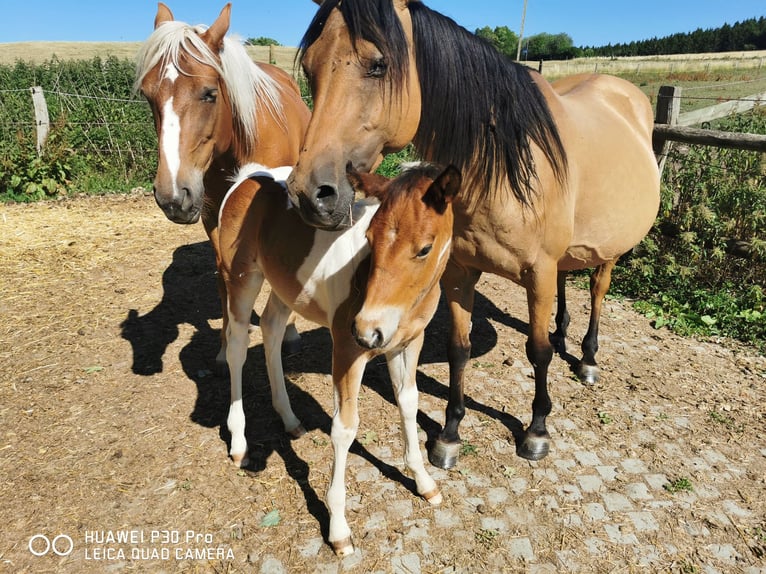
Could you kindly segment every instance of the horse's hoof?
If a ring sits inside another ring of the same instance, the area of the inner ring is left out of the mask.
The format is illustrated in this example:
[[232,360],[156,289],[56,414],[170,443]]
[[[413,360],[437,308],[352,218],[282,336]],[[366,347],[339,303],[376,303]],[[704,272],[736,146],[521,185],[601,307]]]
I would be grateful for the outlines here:
[[351,539],[352,538],[348,537],[336,542],[331,541],[330,543],[337,557],[342,557],[348,556],[354,553],[354,547]]
[[297,354],[302,351],[302,341],[300,337],[294,339],[284,339],[281,348],[283,354],[288,356]]
[[527,432],[522,443],[517,449],[517,455],[528,460],[537,461],[542,459],[548,455],[550,448],[550,437],[547,432],[543,435],[537,435]]
[[437,506],[441,504],[443,500],[442,494],[438,488],[421,495],[431,506]]
[[434,466],[447,470],[455,467],[457,463],[462,444],[460,442],[454,443],[448,443],[441,440],[437,439],[428,454],[429,462]]
[[244,453],[231,453],[230,456],[232,461],[237,468],[246,467],[249,462],[248,455],[247,451]]
[[223,361],[216,359],[214,368],[214,372],[216,376],[221,377],[227,377],[229,374],[228,362],[224,359]]
[[298,426],[291,430],[286,431],[291,438],[292,439],[297,439],[301,437],[307,433],[305,427],[300,423]]
[[576,374],[581,381],[589,385],[593,385],[597,383],[600,377],[600,371],[598,366],[585,364],[581,361],[578,365],[576,370]]

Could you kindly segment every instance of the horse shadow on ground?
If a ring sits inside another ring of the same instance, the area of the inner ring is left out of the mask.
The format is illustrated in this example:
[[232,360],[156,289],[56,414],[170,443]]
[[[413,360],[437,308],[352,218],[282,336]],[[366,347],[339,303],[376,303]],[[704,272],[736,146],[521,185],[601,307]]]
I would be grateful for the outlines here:
[[[179,359],[185,374],[197,386],[197,399],[190,419],[201,426],[219,429],[219,436],[229,450],[230,438],[226,424],[229,405],[229,377],[216,375],[212,367],[220,345],[220,331],[210,327],[209,321],[222,318],[217,290],[214,252],[207,241],[179,247],[174,253],[172,262],[162,275],[163,295],[161,301],[145,315],[131,308],[121,326],[121,336],[131,344],[133,356],[132,372],[139,375],[150,376],[163,371],[163,359],[168,347],[179,337],[179,326],[186,323],[195,328],[191,340],[182,350]],[[309,466],[295,451],[272,404],[265,368],[263,346],[259,344],[249,349],[244,374],[243,402],[249,421],[246,431],[249,449],[249,471],[257,472],[265,468],[268,459],[274,452],[282,458],[289,474],[302,489],[308,509],[325,530],[330,519],[324,503],[309,484]],[[301,332],[301,353],[283,357],[284,371],[289,375],[304,373],[331,374],[331,340],[328,329],[317,328]],[[472,357],[482,356],[497,344],[497,332],[490,321],[502,323],[525,334],[528,324],[510,316],[477,291],[475,301],[472,336]],[[288,380],[287,389],[294,410],[308,431],[319,429],[329,436],[332,422],[331,417],[314,397]],[[449,313],[443,298],[426,332],[426,343],[421,354],[420,363],[446,362],[446,343],[449,333]],[[392,405],[396,405],[384,358],[380,357],[367,366],[363,383]],[[415,482],[398,469],[380,460],[356,440],[350,451],[363,457],[388,478],[416,493]],[[476,401],[466,394],[466,408],[475,410],[499,421],[507,427],[518,443],[524,426],[515,417]],[[418,387],[421,393],[426,393],[447,402],[448,384],[418,372]],[[418,421],[431,443],[441,430],[441,425],[419,410]]]

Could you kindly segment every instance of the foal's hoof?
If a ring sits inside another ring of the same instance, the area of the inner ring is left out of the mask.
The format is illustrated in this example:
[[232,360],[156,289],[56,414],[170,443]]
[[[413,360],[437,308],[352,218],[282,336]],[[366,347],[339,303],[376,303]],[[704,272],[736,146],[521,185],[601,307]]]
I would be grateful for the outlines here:
[[447,443],[437,438],[432,448],[428,454],[429,462],[434,466],[447,470],[455,467],[457,463],[462,444],[460,442],[454,443]]
[[550,445],[550,436],[546,433],[542,435],[537,435],[527,432],[522,443],[517,448],[517,455],[528,460],[537,461],[542,459],[549,453]]
[[348,556],[354,553],[354,547],[351,539],[352,538],[348,537],[336,542],[331,541],[330,543],[337,557],[342,557]]
[[586,364],[581,361],[578,365],[576,370],[576,374],[581,381],[589,385],[595,384],[599,381],[600,375],[599,366]]
[[288,356],[297,354],[302,351],[302,341],[300,337],[294,339],[284,339],[282,343],[281,349],[283,354]]
[[305,435],[307,432],[305,428],[302,424],[300,424],[292,430],[288,430],[287,433],[291,439],[297,439]]
[[249,453],[246,452],[242,453],[230,453],[230,456],[234,465],[238,468],[246,467],[249,463],[248,454]]
[[431,506],[437,506],[441,504],[443,500],[443,496],[438,488],[421,495]]

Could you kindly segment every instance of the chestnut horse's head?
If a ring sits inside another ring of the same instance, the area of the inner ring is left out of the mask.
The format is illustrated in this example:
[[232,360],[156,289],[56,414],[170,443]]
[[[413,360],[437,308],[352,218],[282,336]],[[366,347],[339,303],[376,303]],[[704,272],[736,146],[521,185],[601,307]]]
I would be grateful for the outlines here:
[[269,76],[254,65],[241,43],[226,37],[230,22],[231,5],[227,4],[210,27],[189,25],[175,20],[169,8],[160,2],[155,20],[155,30],[143,45],[137,57],[136,87],[146,98],[151,106],[158,136],[159,149],[158,168],[154,184],[155,199],[170,220],[179,223],[194,223],[199,219],[204,197],[204,177],[214,159],[228,153],[243,155],[256,143],[256,100],[265,102],[275,116],[281,115],[279,88]]
[[357,171],[372,171],[386,153],[399,150],[412,140],[419,122],[420,92],[411,53],[407,48],[411,41],[411,23],[406,0],[372,2],[365,0],[366,8],[379,11],[375,24],[378,34],[367,34],[363,37],[352,36],[351,27],[358,24],[360,2],[354,3],[325,0],[301,42],[301,61],[314,97],[314,112],[298,162],[287,184],[293,201],[300,206],[302,216],[308,223],[321,228],[335,228],[347,225],[354,194],[345,174],[346,163],[350,162]]
[[371,251],[370,268],[364,304],[354,319],[351,330],[360,346],[371,349],[388,347],[409,341],[426,327],[436,309],[439,297],[439,281],[450,255],[453,229],[452,203],[461,186],[461,174],[453,165],[444,169],[432,164],[421,164],[408,169],[392,181],[378,175],[360,173],[349,167],[348,180],[354,189],[379,198],[382,202],[371,221],[367,233]]

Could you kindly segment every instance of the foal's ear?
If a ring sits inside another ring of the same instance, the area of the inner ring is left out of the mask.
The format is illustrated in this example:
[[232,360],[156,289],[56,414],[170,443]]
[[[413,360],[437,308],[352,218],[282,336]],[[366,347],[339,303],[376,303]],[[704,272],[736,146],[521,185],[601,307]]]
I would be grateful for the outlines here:
[[356,170],[349,161],[346,167],[346,172],[348,180],[354,190],[362,193],[368,197],[375,197],[382,200],[390,180],[385,177],[378,174],[363,173]]
[[159,1],[158,6],[158,10],[155,18],[154,25],[155,30],[160,25],[169,21],[173,21],[174,17],[170,9],[166,5]]
[[462,179],[461,172],[453,165],[449,165],[433,182],[425,194],[424,199],[430,205],[440,214],[446,210],[447,205],[451,203],[459,191],[462,184]]
[[224,7],[216,20],[201,36],[205,42],[214,52],[218,52],[222,49],[224,37],[228,31],[230,25],[231,3],[227,3]]

